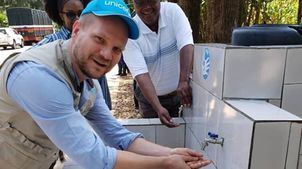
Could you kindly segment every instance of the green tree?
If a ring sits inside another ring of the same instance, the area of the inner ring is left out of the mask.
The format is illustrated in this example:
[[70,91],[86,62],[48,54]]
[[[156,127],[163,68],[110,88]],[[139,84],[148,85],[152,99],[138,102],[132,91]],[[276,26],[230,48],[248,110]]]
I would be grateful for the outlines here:
[[0,15],[0,27],[7,27],[8,25],[8,21],[6,16],[3,10],[2,12],[1,10]]
[[249,5],[248,12],[248,17],[245,23],[245,25],[261,24],[296,24],[297,22],[298,6],[298,0],[289,0],[285,1],[281,0],[248,0]]
[[6,27],[8,26],[8,22],[6,14],[6,8],[11,7],[27,7],[35,9],[39,9],[44,10],[44,1],[38,0],[0,0],[0,26],[2,27]]
[[44,1],[40,0],[0,0],[0,26],[4,27],[7,26],[8,26],[8,21],[6,15],[6,8],[11,7],[27,7],[35,9],[39,9],[44,10]]
[[40,0],[0,0],[0,6],[5,8],[8,7],[27,7],[35,9],[39,9],[43,10],[44,8],[44,1]]
[[266,21],[266,23],[288,24],[297,24],[298,5],[298,1],[296,0],[288,0],[284,1],[280,0],[274,0],[267,4],[267,8],[265,13],[267,14],[269,20]]
[[[209,42],[228,43],[231,39],[232,30],[237,27],[246,26],[250,26],[256,24],[296,24],[300,22],[297,18],[301,18],[302,0],[237,0],[202,0],[200,13],[201,17],[199,32],[202,32],[202,38],[200,42]],[[300,17],[298,14],[298,9],[300,9]]]

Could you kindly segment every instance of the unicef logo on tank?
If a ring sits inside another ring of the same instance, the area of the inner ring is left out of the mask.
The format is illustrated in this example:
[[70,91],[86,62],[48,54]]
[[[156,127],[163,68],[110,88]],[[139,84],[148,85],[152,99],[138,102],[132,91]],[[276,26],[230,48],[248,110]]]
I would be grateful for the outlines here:
[[202,75],[204,80],[208,80],[207,79],[209,75],[210,67],[210,58],[209,49],[207,48],[205,48],[202,58]]

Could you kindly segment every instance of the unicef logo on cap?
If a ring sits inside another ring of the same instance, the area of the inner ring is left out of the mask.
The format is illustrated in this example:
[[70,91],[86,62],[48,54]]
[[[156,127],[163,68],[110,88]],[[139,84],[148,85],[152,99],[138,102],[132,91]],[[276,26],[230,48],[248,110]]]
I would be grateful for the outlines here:
[[202,57],[202,68],[201,66],[202,70],[202,73],[203,79],[207,80],[207,79],[209,75],[210,67],[210,56],[208,48],[205,48],[205,50]]

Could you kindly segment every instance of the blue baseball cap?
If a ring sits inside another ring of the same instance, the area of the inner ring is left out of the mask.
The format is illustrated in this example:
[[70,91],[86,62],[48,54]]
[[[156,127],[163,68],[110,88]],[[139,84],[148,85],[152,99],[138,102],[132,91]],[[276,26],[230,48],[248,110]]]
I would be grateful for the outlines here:
[[129,9],[123,0],[92,0],[85,8],[82,12],[81,15],[82,16],[86,14],[90,14],[91,13],[97,16],[118,16],[127,24],[129,32],[128,34],[128,38],[136,40],[139,36],[139,29],[136,23],[131,17],[129,10]]

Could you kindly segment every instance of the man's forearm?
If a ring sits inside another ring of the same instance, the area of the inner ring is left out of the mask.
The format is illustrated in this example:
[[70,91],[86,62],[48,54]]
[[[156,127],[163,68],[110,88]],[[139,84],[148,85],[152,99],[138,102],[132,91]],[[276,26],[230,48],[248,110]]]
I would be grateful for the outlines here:
[[126,151],[118,151],[116,162],[114,169],[164,169],[164,163],[162,158],[158,157],[154,157],[150,156],[151,157],[141,155]]
[[130,151],[138,154],[152,156],[164,156],[171,155],[171,153],[172,149],[168,147],[160,146],[162,145],[155,144],[146,140],[142,138],[138,138],[129,146],[128,151]]
[[[188,165],[180,155],[173,155],[157,157],[153,156],[147,156],[136,154],[131,152],[123,151],[118,151],[117,158],[114,169],[190,169],[189,165]],[[198,168],[202,166],[198,165]]]
[[211,161],[203,159],[202,154],[190,149],[184,148],[175,148],[173,149],[152,143],[142,138],[137,138],[130,146],[127,150],[131,152],[126,152],[118,151],[117,157],[116,164],[114,169],[196,169],[208,165]]
[[158,98],[156,92],[155,88],[151,80],[149,73],[146,73],[138,75],[135,78],[140,88],[142,93],[147,100],[151,105],[156,112],[160,112],[160,110],[162,107]]
[[169,114],[168,110],[162,106],[159,100],[154,86],[149,75],[149,73],[143,73],[145,74],[138,75],[135,77],[138,83],[140,88],[143,95],[158,115],[162,123],[166,125],[168,127],[176,127],[180,125],[176,123],[174,123]]
[[193,45],[190,44],[185,46],[180,50],[180,82],[188,81],[189,80],[189,76],[191,71],[193,56],[194,49]]

